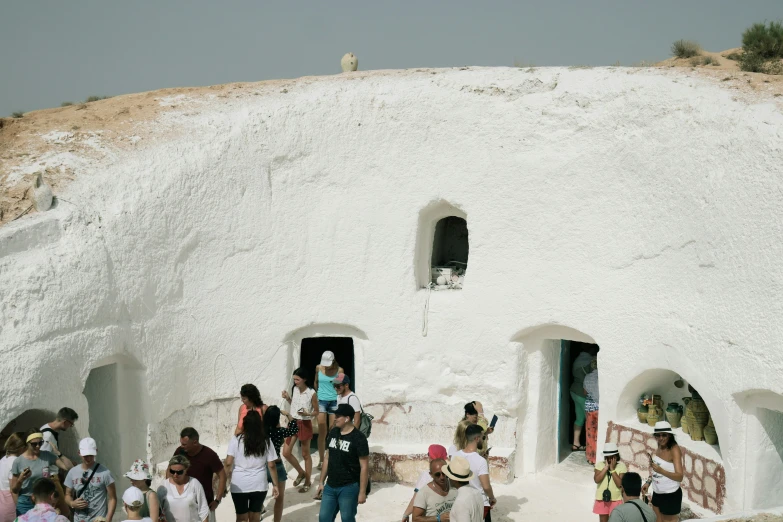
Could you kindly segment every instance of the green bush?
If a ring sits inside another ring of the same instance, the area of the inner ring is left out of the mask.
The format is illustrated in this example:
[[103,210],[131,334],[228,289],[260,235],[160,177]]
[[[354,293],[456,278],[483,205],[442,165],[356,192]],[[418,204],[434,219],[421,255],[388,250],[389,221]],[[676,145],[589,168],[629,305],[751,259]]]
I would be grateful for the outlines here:
[[715,66],[719,65],[719,60],[711,56],[704,56],[702,59],[702,65],[715,65]]
[[728,60],[739,61],[741,58],[742,54],[737,52],[733,52],[725,56]]
[[690,58],[699,55],[701,52],[701,48],[697,42],[682,39],[675,41],[672,45],[671,50],[672,54],[678,58]]
[[783,58],[783,24],[780,22],[770,22],[769,24],[759,23],[754,24],[742,34],[743,49],[745,54],[750,53],[756,54],[764,59]]
[[763,73],[766,72],[766,59],[757,53],[747,51],[743,53],[738,61],[740,69],[747,72]]
[[65,107],[73,105],[73,102],[67,101],[61,103],[61,107]]
[[107,99],[110,97],[108,96],[96,96],[92,95],[94,96],[88,96],[85,101],[85,103],[87,103],[102,100]]
[[12,113],[12,117],[15,118],[21,118],[24,116],[24,112],[20,111],[17,111]]

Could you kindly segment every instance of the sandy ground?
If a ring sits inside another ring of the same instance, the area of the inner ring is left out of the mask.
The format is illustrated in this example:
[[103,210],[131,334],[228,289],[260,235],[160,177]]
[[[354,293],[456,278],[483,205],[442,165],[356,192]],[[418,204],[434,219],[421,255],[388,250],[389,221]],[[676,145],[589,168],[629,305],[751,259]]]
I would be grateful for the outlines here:
[[[595,486],[592,482],[592,466],[586,463],[582,452],[548,471],[533,477],[519,479],[510,484],[492,485],[498,502],[492,514],[493,522],[523,521],[594,522],[597,518],[591,511]],[[385,483],[374,485],[366,504],[359,507],[358,520],[365,522],[399,522],[413,492],[411,486]],[[314,489],[304,495],[291,486],[295,471],[287,482],[283,520],[292,522],[317,520],[320,502],[312,500]],[[235,518],[232,501],[228,498],[218,507],[217,522],[233,522]],[[267,502],[267,512],[261,520],[272,520],[272,502]]]

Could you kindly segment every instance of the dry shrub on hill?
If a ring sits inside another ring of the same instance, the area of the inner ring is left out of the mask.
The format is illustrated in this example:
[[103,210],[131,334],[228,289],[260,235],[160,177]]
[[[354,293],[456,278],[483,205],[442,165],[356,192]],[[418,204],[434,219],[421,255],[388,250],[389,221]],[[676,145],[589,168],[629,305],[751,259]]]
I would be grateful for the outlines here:
[[701,53],[701,47],[697,42],[688,40],[681,39],[674,42],[671,48],[672,54],[678,58],[689,58],[697,56]]

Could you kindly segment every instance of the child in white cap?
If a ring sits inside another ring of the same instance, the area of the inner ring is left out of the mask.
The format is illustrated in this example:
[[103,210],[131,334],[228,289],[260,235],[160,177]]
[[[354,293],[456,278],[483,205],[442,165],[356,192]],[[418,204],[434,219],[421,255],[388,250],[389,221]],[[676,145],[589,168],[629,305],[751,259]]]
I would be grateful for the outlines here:
[[151,518],[143,518],[140,513],[144,503],[144,495],[141,490],[131,485],[124,493],[122,497],[124,508],[128,516],[127,521],[138,521],[151,522]]

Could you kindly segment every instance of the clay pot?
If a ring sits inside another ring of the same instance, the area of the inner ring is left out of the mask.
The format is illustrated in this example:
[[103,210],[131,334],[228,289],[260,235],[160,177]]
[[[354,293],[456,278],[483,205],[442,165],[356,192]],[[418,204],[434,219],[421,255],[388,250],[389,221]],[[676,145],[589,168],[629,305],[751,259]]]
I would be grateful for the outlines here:
[[661,419],[661,410],[654,404],[649,406],[647,418],[647,424],[652,427],[654,427],[656,423]]
[[714,445],[718,444],[718,440],[717,433],[714,426],[706,426],[703,431],[704,441],[711,445]]
[[709,420],[709,412],[704,401],[700,398],[694,397],[689,403],[687,407],[689,433],[693,441],[699,441],[703,440],[703,430]]
[[652,403],[656,405],[660,412],[664,412],[664,405],[663,400],[661,395],[652,394]]
[[672,428],[676,428],[681,427],[681,422],[682,414],[678,411],[673,412],[666,410],[666,418]]
[[637,410],[637,415],[640,423],[647,423],[648,410],[649,409],[645,407],[641,407]]
[[683,431],[683,433],[688,434],[689,434],[689,431],[688,420],[686,416],[682,416],[681,419],[681,427]]

